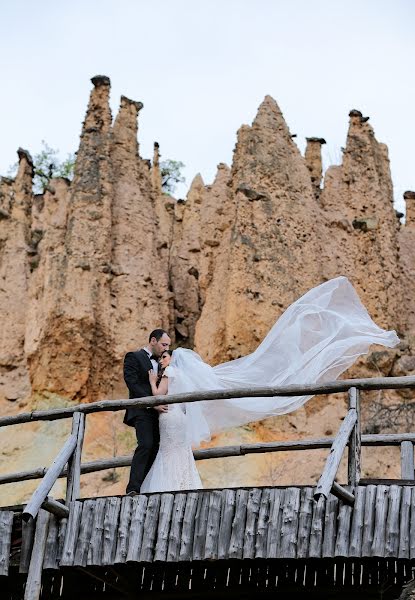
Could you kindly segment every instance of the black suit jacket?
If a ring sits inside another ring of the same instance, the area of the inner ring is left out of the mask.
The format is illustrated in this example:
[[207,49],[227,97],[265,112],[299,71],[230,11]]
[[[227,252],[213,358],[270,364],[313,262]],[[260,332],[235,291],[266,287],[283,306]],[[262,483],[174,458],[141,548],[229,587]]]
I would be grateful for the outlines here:
[[[152,396],[151,386],[149,380],[148,371],[153,368],[150,358],[145,350],[143,349],[137,351],[127,353],[124,358],[124,379],[129,391],[129,399]],[[154,409],[148,409],[140,407],[131,407],[126,410],[124,421],[127,425],[134,426],[133,420],[142,413],[144,409],[148,414],[157,418],[158,414]]]

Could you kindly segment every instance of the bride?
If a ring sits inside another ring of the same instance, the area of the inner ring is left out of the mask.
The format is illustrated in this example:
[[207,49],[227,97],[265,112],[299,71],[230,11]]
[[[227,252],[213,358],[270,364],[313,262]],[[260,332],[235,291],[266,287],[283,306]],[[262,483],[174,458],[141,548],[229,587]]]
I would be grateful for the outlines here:
[[[272,387],[293,384],[316,384],[334,380],[354,363],[359,356],[366,354],[373,343],[393,347],[400,343],[395,331],[385,331],[374,323],[347,277],[337,277],[312,289],[289,307],[281,316],[255,351],[247,356],[212,367],[205,363],[198,354],[190,350],[178,348],[171,354],[163,353],[162,360],[163,376],[157,388],[157,374],[149,373],[153,394],[158,395],[259,386]],[[160,447],[157,456],[141,488],[141,492],[151,492],[202,488],[191,449],[221,430],[293,411],[302,406],[311,396],[242,398],[168,405],[168,412],[159,415]]]

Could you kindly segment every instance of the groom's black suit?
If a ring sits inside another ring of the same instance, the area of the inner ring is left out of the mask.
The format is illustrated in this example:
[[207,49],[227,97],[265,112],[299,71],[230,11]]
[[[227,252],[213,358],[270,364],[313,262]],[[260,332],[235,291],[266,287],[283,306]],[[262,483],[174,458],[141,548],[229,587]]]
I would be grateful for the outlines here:
[[[151,408],[133,407],[127,409],[123,422],[135,428],[138,444],[132,460],[129,482],[127,488],[127,493],[133,491],[139,492],[141,485],[153,462],[158,451],[159,439],[158,412]],[[142,349],[138,351],[126,353],[124,360],[124,379],[129,391],[129,398],[139,398],[153,395],[149,380],[148,371],[154,367],[146,350]]]

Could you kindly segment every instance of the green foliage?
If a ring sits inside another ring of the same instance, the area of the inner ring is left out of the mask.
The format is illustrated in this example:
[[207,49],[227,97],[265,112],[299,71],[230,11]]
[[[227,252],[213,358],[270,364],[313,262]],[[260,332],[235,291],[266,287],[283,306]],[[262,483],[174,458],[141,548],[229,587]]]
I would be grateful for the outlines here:
[[170,194],[174,193],[177,183],[185,183],[185,178],[182,174],[182,169],[186,166],[181,161],[177,161],[169,159],[160,162],[160,169],[162,185],[162,190],[166,193]]
[[[52,178],[60,177],[72,180],[74,172],[75,155],[70,152],[62,162],[59,158],[59,151],[50,147],[43,139],[42,142],[42,148],[40,152],[34,156],[33,160],[34,166],[33,193],[43,193]],[[17,163],[9,169],[8,175],[15,176],[18,167]]]

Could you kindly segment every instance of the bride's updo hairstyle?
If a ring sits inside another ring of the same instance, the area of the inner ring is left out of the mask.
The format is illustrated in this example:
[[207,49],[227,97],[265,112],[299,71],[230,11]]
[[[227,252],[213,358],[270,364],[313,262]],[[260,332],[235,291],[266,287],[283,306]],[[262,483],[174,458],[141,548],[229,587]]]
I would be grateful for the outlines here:
[[[161,355],[159,360],[159,364],[161,367],[160,363],[162,358],[167,354],[172,358],[173,350],[168,349],[170,350],[164,350]],[[161,380],[165,369],[160,368],[158,374],[157,382],[156,385],[158,386]]]

